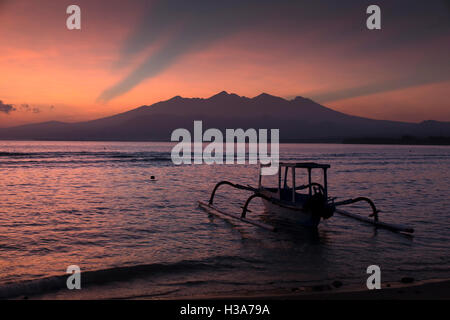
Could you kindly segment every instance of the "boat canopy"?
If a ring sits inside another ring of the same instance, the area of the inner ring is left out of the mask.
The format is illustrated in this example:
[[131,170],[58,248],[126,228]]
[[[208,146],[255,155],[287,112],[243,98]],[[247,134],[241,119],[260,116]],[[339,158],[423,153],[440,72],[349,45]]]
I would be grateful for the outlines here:
[[320,164],[312,162],[302,162],[298,163],[292,162],[280,162],[280,167],[284,167],[303,168],[312,169],[317,168],[326,169],[330,168],[330,165],[328,164]]
[[[299,168],[312,169],[318,168],[321,169],[329,169],[331,165],[327,164],[320,164],[312,162],[280,162],[279,167]],[[269,167],[273,164],[261,164],[261,167]]]
[[[281,200],[282,196],[282,190],[292,192],[292,202],[296,202],[296,190],[309,189],[309,196],[313,196],[313,189],[315,186],[321,189],[326,199],[328,199],[328,192],[327,171],[331,166],[328,164],[320,164],[312,162],[279,162],[278,179],[278,186],[276,189],[278,192],[278,199]],[[308,181],[306,185],[296,185],[296,168],[303,169],[307,169],[308,174],[307,175]],[[319,185],[318,183],[313,183],[312,178],[312,169],[321,169],[323,172],[323,185]],[[262,185],[262,169],[259,173],[258,189],[264,188]],[[292,187],[288,187],[288,171],[291,171]],[[262,164],[260,167],[271,166]],[[284,167],[284,178],[283,180],[282,173]]]

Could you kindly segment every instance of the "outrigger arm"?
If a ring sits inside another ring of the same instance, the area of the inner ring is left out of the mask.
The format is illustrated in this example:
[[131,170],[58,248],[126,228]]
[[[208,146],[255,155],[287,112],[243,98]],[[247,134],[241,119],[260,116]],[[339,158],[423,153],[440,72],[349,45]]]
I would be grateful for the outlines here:
[[257,190],[257,189],[250,186],[244,186],[239,184],[235,184],[228,181],[222,181],[218,183],[217,183],[211,194],[210,200],[209,201],[209,205],[213,205],[213,202],[215,194],[218,188],[222,185],[229,185],[233,187],[238,189],[256,192]]
[[239,215],[222,211],[218,209],[213,206],[214,197],[217,190],[221,185],[228,185],[238,189],[251,191],[256,193],[249,198],[255,197],[257,193],[257,189],[250,186],[244,186],[239,184],[235,184],[227,181],[218,182],[212,192],[210,199],[208,203],[201,201],[198,202],[199,206],[208,212],[220,216],[224,215],[226,216],[237,219],[243,222],[251,224],[265,229],[271,231],[275,231],[275,227],[269,225],[258,221],[251,220],[246,218],[246,212],[249,211],[247,208],[249,201],[248,199],[245,208],[244,206],[243,212]]
[[368,203],[371,207],[373,213],[368,216],[374,218],[373,220],[358,214],[356,214],[339,209],[335,209],[335,213],[336,212],[347,217],[348,217],[364,222],[372,224],[377,227],[387,229],[396,232],[414,233],[414,229],[410,227],[402,225],[396,224],[387,223],[379,221],[378,213],[382,211],[377,209],[374,203],[371,199],[364,197],[359,197],[354,199],[350,199],[334,203],[335,207],[343,205],[346,205],[364,201]]
[[378,217],[378,213],[381,212],[381,211],[377,209],[373,201],[370,199],[366,197],[357,197],[359,198],[344,200],[345,201],[335,202],[334,205],[335,207],[343,205],[346,205],[355,203],[363,201],[367,202],[371,207],[372,209],[372,214],[369,215],[369,217],[374,217],[374,221],[377,222],[379,221]]

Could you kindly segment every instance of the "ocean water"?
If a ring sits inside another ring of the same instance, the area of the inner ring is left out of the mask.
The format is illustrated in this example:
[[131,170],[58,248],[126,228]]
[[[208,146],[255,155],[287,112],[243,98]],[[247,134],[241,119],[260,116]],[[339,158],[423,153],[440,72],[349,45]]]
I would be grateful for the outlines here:
[[[287,144],[279,146],[281,160],[329,163],[329,194],[338,200],[359,196],[371,197],[382,211],[379,216],[383,221],[406,224],[415,228],[415,235],[410,237],[384,230],[338,215],[321,223],[317,231],[282,224],[277,232],[270,232],[254,226],[209,215],[197,206],[197,200],[207,200],[216,182],[223,180],[256,186],[257,180],[257,165],[173,165],[170,156],[172,144],[139,142],[27,142],[7,141],[0,144],[0,298],[39,294],[45,298],[129,298],[133,297],[178,298],[209,294],[231,295],[274,290],[293,290],[298,287],[342,281],[344,285],[365,284],[367,267],[374,264],[381,267],[382,281],[395,281],[407,276],[423,280],[450,277],[450,148],[438,146],[402,146],[307,144]],[[250,193],[223,187],[216,197],[216,205],[225,211],[237,213]],[[65,290],[66,270],[69,265],[78,265],[82,272],[82,291]],[[272,218],[257,200],[253,203],[248,218],[267,220]],[[357,206],[348,211],[369,214],[367,207]],[[154,175],[158,181],[149,181]]]

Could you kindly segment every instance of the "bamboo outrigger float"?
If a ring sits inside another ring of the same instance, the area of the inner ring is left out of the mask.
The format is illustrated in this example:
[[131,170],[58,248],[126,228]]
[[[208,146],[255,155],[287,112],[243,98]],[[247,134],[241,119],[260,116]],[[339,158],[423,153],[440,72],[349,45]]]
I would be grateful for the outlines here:
[[[208,212],[223,217],[230,217],[271,231],[275,231],[275,227],[258,221],[247,218],[248,207],[252,200],[256,198],[261,198],[267,211],[280,217],[291,220],[295,223],[308,227],[317,228],[321,220],[329,219],[336,213],[382,228],[397,232],[412,233],[414,232],[413,228],[400,225],[387,223],[379,221],[378,210],[373,201],[365,197],[360,197],[337,202],[328,196],[328,190],[327,171],[331,166],[327,164],[307,163],[298,163],[282,162],[279,165],[278,176],[278,187],[267,187],[263,186],[262,181],[261,167],[259,173],[259,182],[257,188],[236,184],[226,181],[222,181],[216,184],[208,203],[199,200],[199,206]],[[254,193],[247,199],[240,214],[227,213],[219,209],[214,206],[214,198],[219,186],[227,185],[237,189],[249,191]],[[371,213],[368,217],[338,209],[341,206],[357,203],[358,202],[365,202],[371,207]],[[296,185],[296,169],[307,169],[307,173],[308,183],[304,185]],[[323,174],[323,184],[312,181],[312,170],[321,169]],[[288,182],[289,174],[291,174],[291,187]],[[306,193],[299,192],[306,189]]]

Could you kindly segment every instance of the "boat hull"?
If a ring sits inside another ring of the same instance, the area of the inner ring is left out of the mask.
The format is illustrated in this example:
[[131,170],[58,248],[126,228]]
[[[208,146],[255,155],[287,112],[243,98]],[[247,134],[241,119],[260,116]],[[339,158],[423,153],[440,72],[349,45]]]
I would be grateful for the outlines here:
[[295,210],[277,205],[265,199],[263,199],[264,206],[269,213],[271,213],[284,220],[287,220],[303,226],[315,228],[319,225],[320,221],[320,217],[314,216],[311,212],[307,211],[299,210]]

